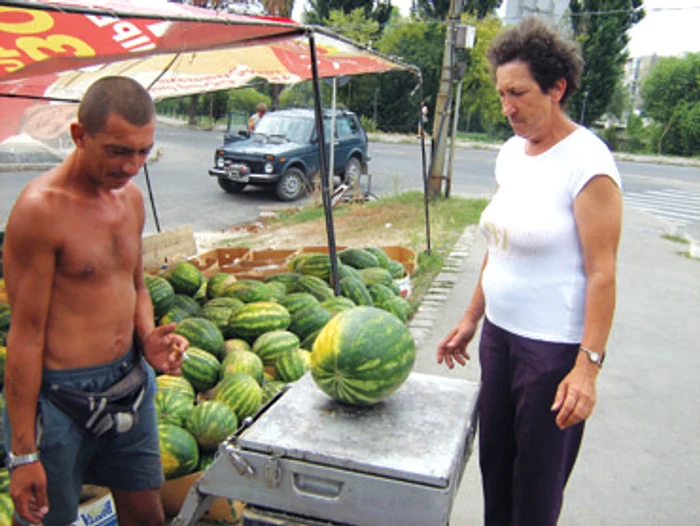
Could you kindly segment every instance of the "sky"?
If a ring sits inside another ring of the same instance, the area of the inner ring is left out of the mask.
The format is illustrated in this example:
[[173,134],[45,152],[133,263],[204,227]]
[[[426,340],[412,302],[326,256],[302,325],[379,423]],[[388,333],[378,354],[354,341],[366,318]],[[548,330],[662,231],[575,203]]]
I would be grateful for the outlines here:
[[[629,46],[630,56],[635,57],[656,54],[662,56],[678,55],[687,52],[700,52],[700,0],[644,0],[644,6],[647,12],[646,17],[629,31],[630,41]],[[403,15],[407,15],[410,8],[411,0],[392,0],[392,4],[398,6]],[[304,0],[295,0],[295,12],[293,18],[300,20],[303,9]],[[503,6],[499,12],[505,11]]]

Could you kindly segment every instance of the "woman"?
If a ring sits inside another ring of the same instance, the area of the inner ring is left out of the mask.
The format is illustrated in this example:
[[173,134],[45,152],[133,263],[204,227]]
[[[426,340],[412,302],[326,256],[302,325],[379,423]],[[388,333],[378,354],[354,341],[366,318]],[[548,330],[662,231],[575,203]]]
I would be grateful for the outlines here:
[[438,345],[437,360],[452,369],[455,362],[465,365],[469,357],[466,348],[485,314],[479,349],[482,379],[479,424],[479,442],[486,525],[556,525],[561,509],[564,488],[578,454],[585,420],[591,415],[596,401],[596,382],[603,360],[614,311],[616,254],[620,235],[622,210],[619,174],[609,150],[593,133],[571,121],[565,111],[565,103],[578,86],[583,63],[577,44],[564,38],[539,19],[531,17],[495,38],[488,53],[504,112],[516,134],[501,149],[494,168],[499,189],[481,217],[480,226],[487,239],[488,248],[477,287],[461,321]]

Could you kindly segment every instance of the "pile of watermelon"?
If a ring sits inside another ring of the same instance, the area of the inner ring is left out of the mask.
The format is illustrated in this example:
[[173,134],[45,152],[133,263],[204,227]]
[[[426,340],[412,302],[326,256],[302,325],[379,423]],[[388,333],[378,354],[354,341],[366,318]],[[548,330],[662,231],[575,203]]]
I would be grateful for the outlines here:
[[[297,380],[310,370],[319,387],[335,399],[357,405],[376,403],[395,390],[410,372],[416,353],[406,324],[411,311],[408,302],[400,296],[396,280],[406,275],[403,265],[391,260],[380,248],[347,249],[337,253],[341,295],[336,297],[330,284],[331,262],[328,254],[301,253],[290,260],[288,271],[270,276],[263,281],[239,279],[222,271],[206,279],[195,265],[189,262],[180,262],[161,275],[145,275],[145,282],[152,300],[156,324],[176,323],[175,331],[190,342],[180,377],[159,375],[156,399],[163,468],[166,478],[175,478],[206,468],[211,462],[218,445],[235,431],[244,419],[252,416],[287,384]],[[359,338],[344,337],[337,327],[349,327]],[[336,357],[341,348],[344,356],[352,356],[352,366]],[[322,334],[332,334],[337,338],[327,337],[317,342]],[[365,325],[367,315],[375,320]],[[367,327],[358,331],[358,323]]]

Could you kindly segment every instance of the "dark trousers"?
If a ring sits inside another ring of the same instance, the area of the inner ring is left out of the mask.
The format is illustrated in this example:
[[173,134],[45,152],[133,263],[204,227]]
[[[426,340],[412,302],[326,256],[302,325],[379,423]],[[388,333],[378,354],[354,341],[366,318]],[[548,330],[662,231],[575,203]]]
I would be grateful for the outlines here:
[[484,319],[479,350],[482,374],[482,385],[479,404],[479,454],[485,505],[485,526],[556,526],[561,509],[564,488],[575,463],[583,433],[583,422],[562,431],[555,424],[556,413],[550,410],[559,383],[574,366],[579,345],[545,342],[526,338],[509,333]]

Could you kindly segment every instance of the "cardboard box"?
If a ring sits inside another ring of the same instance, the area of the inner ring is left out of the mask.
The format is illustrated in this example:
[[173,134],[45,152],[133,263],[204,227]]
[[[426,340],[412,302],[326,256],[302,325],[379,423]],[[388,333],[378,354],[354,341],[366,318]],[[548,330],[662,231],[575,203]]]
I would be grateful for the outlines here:
[[409,276],[413,275],[418,267],[418,258],[416,252],[408,248],[401,246],[381,246],[380,248],[387,254],[390,259],[397,261],[403,265]]
[[[328,246],[306,246],[299,249],[298,253],[316,253],[329,254],[330,250]],[[336,252],[339,252],[349,247],[342,245],[336,245]]]
[[254,250],[249,252],[244,259],[250,262],[273,262],[280,263],[287,262],[297,251],[297,249],[262,249],[258,250]]
[[115,504],[109,489],[98,486],[89,486],[87,485],[82,488],[81,497],[85,499],[79,507],[77,520],[69,526],[118,526]]
[[[188,492],[195,481],[202,475],[203,470],[180,478],[168,480],[161,486],[160,491],[161,499],[165,513],[167,517],[173,517],[177,515],[181,509]],[[207,512],[203,515],[203,519],[215,521],[223,521],[231,523],[237,522],[241,518],[243,509],[246,504],[239,501],[230,501],[224,498],[218,498],[213,503]]]
[[196,254],[196,245],[192,225],[188,224],[174,229],[154,234],[146,235],[142,237],[142,250],[143,266],[149,273],[155,273],[164,266],[180,261],[184,260]]
[[188,260],[196,266],[206,277],[210,277],[225,267],[237,264],[239,261],[244,260],[251,250],[245,247],[233,247],[231,248],[221,248],[208,251],[198,255]]

